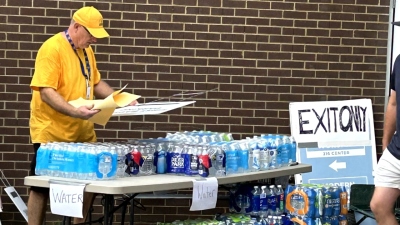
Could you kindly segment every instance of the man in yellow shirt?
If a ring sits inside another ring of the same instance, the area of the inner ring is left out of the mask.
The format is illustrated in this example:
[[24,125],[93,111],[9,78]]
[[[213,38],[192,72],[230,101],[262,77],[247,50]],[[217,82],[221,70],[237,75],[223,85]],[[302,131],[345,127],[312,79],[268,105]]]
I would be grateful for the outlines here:
[[[87,120],[100,111],[93,110],[91,105],[75,108],[67,102],[78,98],[91,99],[96,98],[103,99],[113,93],[113,89],[108,84],[102,80],[96,64],[94,53],[90,45],[97,42],[97,38],[104,38],[110,36],[103,27],[103,18],[99,11],[93,7],[83,7],[74,13],[71,23],[67,30],[54,35],[43,43],[38,52],[35,63],[35,71],[30,85],[33,91],[31,105],[30,132],[35,154],[31,164],[31,175],[35,175],[36,157],[37,151],[41,143],[53,142],[96,142],[96,136],[93,123]],[[49,192],[48,188],[31,187],[28,204],[28,225],[41,225],[44,219]],[[85,193],[84,198],[84,217],[86,217],[89,208],[93,200],[93,194]],[[82,223],[85,219],[74,219],[74,223]],[[134,101],[131,105],[138,103]]]

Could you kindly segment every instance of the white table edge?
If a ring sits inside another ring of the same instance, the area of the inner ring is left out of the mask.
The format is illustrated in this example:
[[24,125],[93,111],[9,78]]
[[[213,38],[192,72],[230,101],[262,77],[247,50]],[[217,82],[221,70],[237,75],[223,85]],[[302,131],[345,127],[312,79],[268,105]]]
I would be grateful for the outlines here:
[[[26,176],[23,183],[28,186],[47,187],[50,185],[49,180],[69,182],[84,182],[88,183],[85,189],[85,192],[90,192],[102,194],[116,194],[139,193],[143,193],[155,191],[172,190],[184,189],[193,187],[193,181],[196,177],[179,176],[171,174],[164,174],[160,175],[154,175],[142,177],[135,177],[119,178],[114,180],[102,181],[82,181],[74,179],[70,179],[45,176]],[[307,164],[300,164],[293,166],[280,168],[273,170],[253,172],[241,174],[237,174],[224,177],[217,177],[219,185],[234,183],[257,180],[265,179],[296,174],[311,172],[312,170],[312,166]],[[171,180],[178,180],[178,182],[171,182],[164,185],[155,182],[142,185],[134,184],[139,182],[135,179],[154,179],[161,178],[169,180],[169,176],[173,178]],[[125,179],[132,179],[132,185],[110,186],[106,184],[114,184],[119,181],[127,183]]]

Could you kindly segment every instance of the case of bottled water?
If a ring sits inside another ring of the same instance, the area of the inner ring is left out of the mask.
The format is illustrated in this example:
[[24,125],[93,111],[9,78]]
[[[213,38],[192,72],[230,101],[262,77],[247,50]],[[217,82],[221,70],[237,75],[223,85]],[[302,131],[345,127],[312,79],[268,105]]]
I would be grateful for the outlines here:
[[124,153],[128,151],[128,148],[116,144],[104,143],[73,143],[51,142],[46,144],[42,144],[38,150],[37,155],[35,173],[39,175],[77,179],[84,180],[104,180],[117,178],[118,172],[120,176],[125,166]]

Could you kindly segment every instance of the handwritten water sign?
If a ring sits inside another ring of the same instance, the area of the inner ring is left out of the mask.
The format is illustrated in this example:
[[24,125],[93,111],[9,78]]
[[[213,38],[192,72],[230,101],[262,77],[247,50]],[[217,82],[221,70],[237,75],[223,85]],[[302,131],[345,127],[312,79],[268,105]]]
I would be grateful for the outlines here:
[[216,207],[217,198],[218,194],[218,182],[216,178],[214,177],[210,177],[212,178],[208,178],[200,180],[193,180],[193,184],[192,203],[190,210],[191,211],[203,210],[207,209],[211,209]]
[[50,202],[51,212],[54,214],[72,217],[83,218],[82,208],[83,206],[83,195],[85,186],[84,184],[80,185],[79,184],[75,185],[59,184],[54,183],[50,183]]

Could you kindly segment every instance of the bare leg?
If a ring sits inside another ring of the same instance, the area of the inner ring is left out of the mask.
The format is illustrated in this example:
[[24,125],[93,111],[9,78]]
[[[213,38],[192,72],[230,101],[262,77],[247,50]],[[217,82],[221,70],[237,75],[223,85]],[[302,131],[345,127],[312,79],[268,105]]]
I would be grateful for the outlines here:
[[400,190],[396,188],[380,187],[375,187],[374,194],[370,203],[371,208],[375,216],[378,225],[398,225],[398,223],[393,212],[394,210],[394,205],[397,199],[400,195]]
[[47,193],[46,194],[34,191],[31,190],[30,193],[28,203],[28,225],[42,225],[45,216],[48,198],[49,197]]
[[90,208],[93,204],[95,198],[97,194],[93,193],[86,192],[84,193],[83,204],[83,218],[74,218],[73,224],[85,223],[83,222],[85,222],[88,215]]

